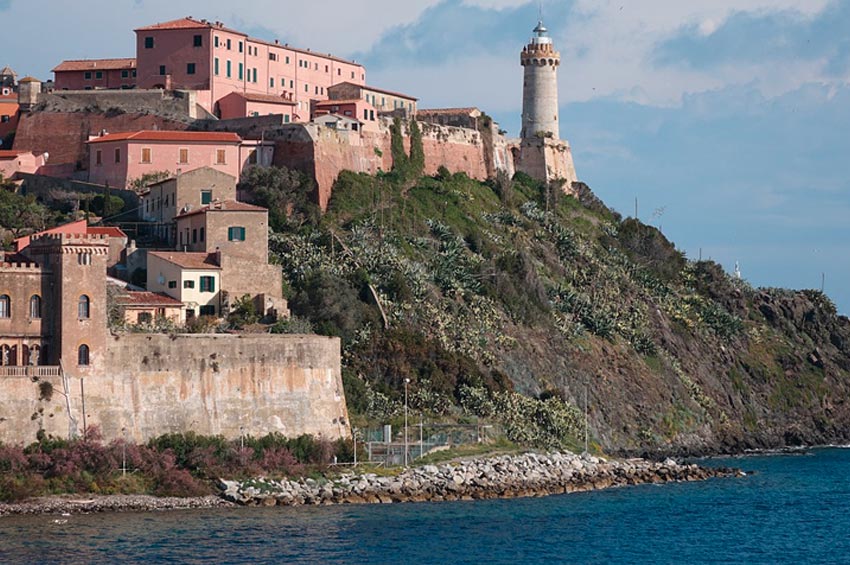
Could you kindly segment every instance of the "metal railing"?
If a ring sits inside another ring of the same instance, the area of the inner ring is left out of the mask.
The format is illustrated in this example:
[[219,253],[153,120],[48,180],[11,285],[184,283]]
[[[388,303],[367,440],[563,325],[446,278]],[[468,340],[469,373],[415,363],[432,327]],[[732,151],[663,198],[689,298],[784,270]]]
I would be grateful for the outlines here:
[[61,377],[61,368],[58,366],[0,366],[0,378],[40,378]]

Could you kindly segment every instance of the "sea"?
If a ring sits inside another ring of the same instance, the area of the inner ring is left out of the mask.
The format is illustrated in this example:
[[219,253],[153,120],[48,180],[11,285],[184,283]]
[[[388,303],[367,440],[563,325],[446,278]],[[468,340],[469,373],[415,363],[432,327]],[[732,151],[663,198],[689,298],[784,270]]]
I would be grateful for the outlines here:
[[739,467],[749,472],[746,478],[714,479],[707,482],[640,486],[540,498],[464,502],[285,508],[249,508],[76,516],[0,517],[0,563],[145,563],[468,564],[643,563],[850,563],[850,449],[828,448],[789,453],[706,460],[702,464]]

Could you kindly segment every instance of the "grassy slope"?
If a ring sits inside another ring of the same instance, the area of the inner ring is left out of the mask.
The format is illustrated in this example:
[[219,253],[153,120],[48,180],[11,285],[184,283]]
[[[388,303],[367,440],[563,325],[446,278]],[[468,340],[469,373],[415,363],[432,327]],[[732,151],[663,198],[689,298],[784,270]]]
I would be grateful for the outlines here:
[[[846,439],[850,328],[820,293],[754,289],[729,277],[716,264],[688,262],[657,229],[614,215],[583,186],[578,199],[564,196],[546,212],[543,189],[527,178],[517,178],[504,199],[497,188],[458,175],[403,184],[391,175],[378,178],[344,173],[337,183],[330,208],[320,225],[274,236],[271,247],[289,274],[294,312],[310,317],[320,332],[344,336],[344,368],[349,405],[359,420],[385,420],[397,415],[404,378],[410,378],[414,406],[457,419],[474,413],[502,421],[519,441],[537,442],[550,431],[570,445],[583,433],[578,412],[587,386],[592,437],[607,450],[635,451],[655,448],[700,451]],[[377,292],[389,323],[385,328],[369,286]],[[536,404],[510,394],[510,390],[545,400]]]

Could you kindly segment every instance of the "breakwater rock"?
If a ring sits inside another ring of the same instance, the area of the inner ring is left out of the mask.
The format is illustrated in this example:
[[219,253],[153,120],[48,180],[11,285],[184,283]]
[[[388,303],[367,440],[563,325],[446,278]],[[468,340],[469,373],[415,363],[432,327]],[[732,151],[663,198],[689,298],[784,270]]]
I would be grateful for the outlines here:
[[334,480],[303,479],[282,481],[260,478],[242,482],[221,480],[219,486],[225,499],[243,505],[257,506],[351,504],[466,500],[544,496],[638,484],[695,481],[718,477],[745,476],[740,470],[702,467],[694,464],[687,465],[668,459],[663,462],[653,462],[641,459],[614,460],[564,453],[509,455],[438,465],[429,465],[408,469],[395,476],[382,476],[372,473],[363,474],[347,473]]

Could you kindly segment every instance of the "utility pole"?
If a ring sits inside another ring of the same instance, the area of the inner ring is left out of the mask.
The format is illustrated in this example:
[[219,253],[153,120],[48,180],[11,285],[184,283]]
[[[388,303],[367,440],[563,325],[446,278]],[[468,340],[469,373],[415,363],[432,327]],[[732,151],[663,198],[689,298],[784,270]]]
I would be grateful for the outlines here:
[[409,378],[405,378],[404,383],[404,453],[404,466],[407,467],[408,465],[408,387],[410,380]]

